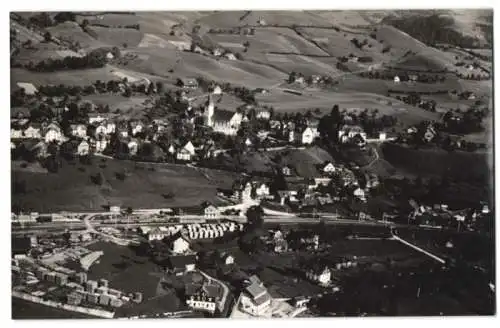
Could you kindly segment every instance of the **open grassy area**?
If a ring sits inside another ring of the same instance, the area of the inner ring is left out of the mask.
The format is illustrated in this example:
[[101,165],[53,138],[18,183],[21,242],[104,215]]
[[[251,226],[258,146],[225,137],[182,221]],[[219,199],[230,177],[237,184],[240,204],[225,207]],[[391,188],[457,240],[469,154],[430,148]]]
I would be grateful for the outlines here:
[[[234,174],[222,171],[208,170],[211,175],[204,175],[195,169],[184,166],[163,164],[137,165],[130,161],[108,160],[103,164],[99,158],[95,158],[92,167],[78,164],[72,165],[63,162],[63,166],[57,174],[12,171],[12,179],[26,181],[27,188],[26,193],[13,195],[13,202],[24,208],[44,212],[67,210],[81,211],[86,210],[100,210],[109,203],[117,203],[135,208],[162,208],[170,206],[191,206],[201,204],[204,200],[217,202],[216,193],[217,188],[229,188],[233,182]],[[105,181],[102,186],[95,185],[90,178],[100,172],[105,176]],[[126,170],[131,174],[123,181],[116,179],[116,173]],[[175,198],[165,199],[162,194],[174,193]],[[154,167],[154,172],[147,168]],[[104,169],[98,166],[104,164]]]

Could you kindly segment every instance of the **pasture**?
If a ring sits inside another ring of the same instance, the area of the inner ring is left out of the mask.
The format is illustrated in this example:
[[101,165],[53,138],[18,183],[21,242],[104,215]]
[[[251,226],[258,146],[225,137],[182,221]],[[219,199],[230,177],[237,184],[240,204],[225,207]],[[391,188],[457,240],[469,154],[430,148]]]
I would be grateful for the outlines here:
[[[236,175],[226,171],[209,170],[210,175],[202,174],[196,169],[178,165],[164,164],[136,164],[130,161],[123,161],[108,159],[104,162],[99,158],[95,157],[91,166],[76,164],[72,165],[63,161],[63,165],[57,174],[36,173],[12,171],[12,179],[16,181],[21,180],[26,181],[27,188],[26,193],[13,195],[12,202],[18,204],[23,208],[41,212],[61,211],[100,210],[109,203],[118,203],[135,208],[161,208],[171,206],[191,206],[199,204],[205,200],[217,202],[216,193],[217,188],[230,188]],[[101,186],[93,184],[89,176],[98,174],[102,173],[105,180]],[[116,173],[125,171],[130,172],[130,176],[123,181],[117,179]],[[166,200],[162,194],[174,193],[174,197]]]

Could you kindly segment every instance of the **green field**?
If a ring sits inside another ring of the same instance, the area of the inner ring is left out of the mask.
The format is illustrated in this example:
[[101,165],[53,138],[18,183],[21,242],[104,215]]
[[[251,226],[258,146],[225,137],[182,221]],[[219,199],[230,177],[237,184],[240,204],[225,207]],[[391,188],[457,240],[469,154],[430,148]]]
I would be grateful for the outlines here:
[[[162,208],[172,206],[194,206],[206,201],[217,202],[216,192],[217,188],[231,188],[235,175],[228,172],[208,170],[209,174],[203,175],[198,170],[184,166],[164,164],[136,165],[131,161],[108,160],[104,163],[99,158],[95,158],[92,167],[78,164],[70,165],[63,161],[63,166],[57,174],[12,171],[12,178],[15,182],[21,180],[26,182],[27,190],[25,194],[15,194],[12,201],[23,208],[44,212],[68,210],[78,211],[93,210],[102,210],[108,203],[117,203],[135,208]],[[91,182],[90,176],[101,172],[106,179],[101,187]],[[124,170],[130,171],[130,176],[123,181],[118,180],[115,174]],[[161,195],[172,193],[176,196],[167,200]],[[154,167],[156,171],[151,171],[148,167]],[[84,166],[85,172],[79,171]],[[106,167],[101,168],[103,163]]]

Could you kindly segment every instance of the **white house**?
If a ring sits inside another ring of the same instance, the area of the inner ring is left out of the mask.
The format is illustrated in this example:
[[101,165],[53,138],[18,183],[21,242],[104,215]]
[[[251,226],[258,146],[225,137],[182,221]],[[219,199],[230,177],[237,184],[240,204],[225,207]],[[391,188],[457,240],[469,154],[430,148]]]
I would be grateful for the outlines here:
[[100,115],[96,115],[90,114],[88,118],[88,121],[90,124],[99,123],[103,122],[106,118]]
[[251,283],[250,285],[246,287],[240,298],[240,305],[242,310],[254,316],[261,316],[265,314],[268,310],[271,304],[272,299],[267,290],[257,277],[252,276],[250,279]]
[[333,163],[329,162],[323,167],[323,172],[327,174],[330,174],[335,172],[336,170],[335,165],[334,167]]
[[206,311],[210,313],[214,313],[216,309],[216,303],[215,298],[209,297],[205,295],[192,295],[186,300],[186,304],[191,308],[195,310],[204,311]]
[[165,236],[165,234],[157,227],[155,228],[150,230],[147,235],[148,235],[148,239],[149,241],[158,240],[163,240]]
[[106,134],[111,134],[115,133],[116,129],[116,124],[112,122],[106,122],[105,126],[106,128]]
[[16,129],[12,128],[10,133],[11,139],[20,139],[24,137],[23,131],[20,129]]
[[359,188],[357,188],[353,191],[353,195],[363,201],[367,200],[366,199],[364,190],[358,187]]
[[400,83],[400,79],[399,76],[396,75],[394,78],[394,83],[397,83],[395,84]]
[[255,193],[258,199],[259,198],[265,198],[269,196],[270,195],[270,191],[268,185],[264,183],[259,183],[255,189]]
[[175,152],[175,148],[173,144],[171,144],[168,149],[168,152],[173,155]]
[[253,144],[251,140],[249,139],[251,138],[246,138],[245,143],[246,146],[248,147],[252,145]]
[[285,176],[290,176],[292,172],[292,169],[288,166],[286,165],[282,167],[282,174]]
[[190,244],[189,243],[187,240],[182,237],[179,237],[172,242],[172,252],[175,254],[181,254],[186,253],[189,249]]
[[307,127],[299,134],[300,136],[300,142],[303,144],[312,144],[314,140],[315,136],[315,134],[311,127]]
[[195,148],[191,141],[189,141],[184,145],[183,149],[187,150],[193,157],[195,154]]
[[108,142],[105,138],[100,138],[96,140],[95,141],[95,151],[99,153],[103,152],[106,149]]
[[338,139],[339,139],[341,143],[346,143],[352,140],[355,136],[359,135],[365,142],[367,137],[367,136],[363,129],[359,126],[355,125],[343,125],[340,130],[339,128],[338,135]]
[[330,283],[331,281],[331,272],[329,268],[325,266],[323,267],[318,267],[310,269],[306,272],[306,277],[311,280],[311,281],[316,282],[322,285],[326,285]]
[[203,209],[204,217],[207,219],[216,219],[219,214],[219,210],[212,204],[207,204]]
[[229,52],[225,54],[224,57],[229,60],[237,60],[237,58],[233,53],[229,53]]
[[178,160],[185,161],[191,161],[192,156],[188,149],[182,148],[178,153],[177,151],[176,157]]
[[57,124],[53,123],[50,123],[46,128],[44,132],[45,133],[44,138],[46,143],[49,143],[53,141],[60,142],[62,142],[64,138],[60,128]]
[[270,111],[266,109],[262,108],[256,111],[256,118],[258,119],[269,120],[271,115]]
[[213,88],[212,93],[212,94],[217,95],[218,95],[222,94],[222,90],[220,86],[217,85]]
[[89,143],[85,140],[83,140],[78,144],[77,149],[77,154],[80,156],[85,156],[89,154],[90,150],[90,146]]
[[379,140],[381,141],[385,141],[387,139],[387,135],[386,132],[380,132],[379,135]]
[[107,134],[107,129],[105,124],[100,124],[100,125],[96,127],[95,132],[95,136],[97,137],[102,136]]
[[129,154],[133,156],[137,154],[138,148],[138,144],[137,140],[133,139],[131,139],[128,143],[127,145],[129,150]]
[[231,255],[227,253],[224,253],[221,258],[222,262],[226,265],[229,265],[234,264],[234,257]]
[[131,123],[132,132],[131,132],[134,137],[137,134],[142,132],[144,127],[143,128],[143,124],[140,122],[135,122]]
[[87,129],[86,125],[82,124],[71,124],[70,127],[71,131],[71,135],[80,138],[85,138],[87,135]]
[[41,139],[41,130],[39,127],[31,125],[30,125],[22,132],[24,133],[24,137],[30,139]]

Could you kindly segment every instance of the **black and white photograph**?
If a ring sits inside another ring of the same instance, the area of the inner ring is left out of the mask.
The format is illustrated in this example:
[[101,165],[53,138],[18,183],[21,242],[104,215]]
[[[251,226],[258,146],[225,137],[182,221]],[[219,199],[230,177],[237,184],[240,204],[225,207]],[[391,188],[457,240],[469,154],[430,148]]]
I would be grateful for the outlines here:
[[493,54],[493,8],[459,9],[336,9],[333,1],[330,10],[194,10],[10,11],[10,192],[10,319],[165,319],[184,318],[277,319],[282,318],[496,316]]

